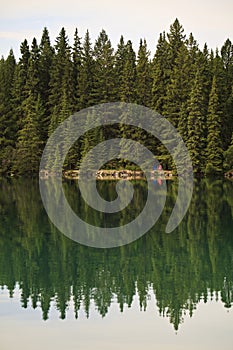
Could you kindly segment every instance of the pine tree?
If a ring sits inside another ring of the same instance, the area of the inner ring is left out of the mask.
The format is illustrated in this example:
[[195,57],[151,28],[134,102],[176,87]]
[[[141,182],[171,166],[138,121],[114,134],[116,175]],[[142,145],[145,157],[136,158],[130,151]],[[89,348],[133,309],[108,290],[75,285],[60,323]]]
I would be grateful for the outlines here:
[[83,56],[81,69],[80,74],[80,105],[80,109],[86,108],[94,104],[93,96],[94,84],[94,67],[93,51],[89,33],[89,31],[87,31],[84,39],[83,48]]
[[180,114],[179,119],[178,127],[178,131],[180,134],[182,138],[185,143],[188,141],[188,111],[187,102],[184,102],[181,106]]
[[18,140],[16,149],[16,153],[14,166],[14,170],[19,174],[23,174],[32,175],[38,172],[39,168],[39,162],[41,154],[41,143],[39,133],[39,126],[38,121],[40,118],[40,114],[43,113],[42,104],[38,96],[37,100],[31,91],[28,98],[24,101],[22,111],[23,111],[22,126],[18,133]]
[[176,18],[174,22],[170,27],[170,30],[168,34],[167,33],[169,49],[168,53],[169,57],[168,56],[170,68],[171,72],[175,64],[175,61],[177,57],[181,47],[183,46],[185,38],[185,35],[183,34],[184,30],[178,19]]
[[14,112],[13,112],[17,121],[18,127],[19,129],[21,126],[22,122],[21,118],[22,114],[22,105],[23,101],[27,98],[26,81],[28,76],[28,70],[30,54],[29,46],[27,40],[25,39],[22,43],[20,47],[21,57],[19,58],[19,62],[16,67],[14,75],[14,81],[12,90],[13,100],[13,106]]
[[144,41],[140,40],[140,45],[138,53],[136,71],[136,95],[137,103],[141,105],[148,106],[148,108],[151,104],[151,92],[152,86],[151,69],[151,65],[149,59],[150,53],[147,48],[147,44],[145,38]]
[[39,63],[40,53],[36,38],[33,38],[30,54],[30,56],[28,62],[28,68],[26,81],[25,90],[26,88],[26,93],[27,95],[30,91],[34,96],[38,96],[39,93],[40,95],[40,88],[39,84],[40,82]]
[[190,76],[191,66],[189,60],[189,56],[187,47],[184,44],[180,47],[178,55],[175,61],[175,65],[170,77],[170,81],[167,88],[166,97],[166,101],[163,109],[163,113],[174,126],[177,127],[179,122],[179,118],[182,104],[186,102],[189,96],[191,87],[190,86],[190,81],[192,80],[192,76]]
[[185,44],[184,42],[180,47],[175,60],[173,69],[170,75],[170,79],[169,83],[167,87],[166,96],[166,101],[163,113],[172,123],[176,127],[178,126],[181,110],[182,105],[187,102],[188,98],[189,98],[192,86],[195,76],[195,64],[196,64],[198,48],[196,42],[191,33],[188,39]]
[[221,113],[219,109],[219,103],[218,99],[217,88],[216,78],[214,75],[209,101],[207,120],[208,135],[207,136],[207,156],[206,175],[214,175],[222,172],[223,155],[221,137]]
[[123,85],[119,86],[120,92],[120,99],[123,103],[124,102],[132,103],[136,101],[136,85],[135,87],[136,81],[136,55],[133,49],[131,41],[128,41],[125,47],[125,54],[124,65],[123,67],[121,80],[122,84]]
[[17,129],[16,121],[13,115],[12,91],[13,87],[14,73],[16,65],[15,59],[12,49],[10,52],[6,60],[2,59],[0,63],[0,125],[1,135],[0,139],[1,149],[8,145],[14,146],[15,142],[15,133]]
[[106,33],[103,29],[97,39],[95,44],[93,53],[94,53],[95,64],[94,81],[94,90],[93,94],[94,100],[96,104],[101,103],[111,102],[115,101],[115,91],[114,68],[114,60],[113,49],[110,41]]
[[152,87],[152,108],[159,113],[163,114],[166,97],[167,87],[169,82],[170,66],[168,58],[169,57],[168,53],[169,49],[168,41],[167,43],[165,32],[160,34],[157,46],[155,55],[152,62],[152,76],[153,80]]
[[120,40],[115,53],[114,68],[115,66],[115,77],[116,87],[117,87],[115,92],[116,96],[116,101],[120,101],[120,95],[121,89],[123,82],[123,71],[125,63],[126,57],[126,47],[124,39],[123,35],[122,37],[121,35]]
[[6,61],[2,58],[0,62],[0,150],[1,148],[0,157],[0,172],[5,172],[9,173],[11,170],[13,160],[13,156],[16,139],[17,123],[13,113],[13,104],[12,93],[14,74],[16,64],[13,52],[11,49]]
[[64,28],[63,27],[56,41],[55,48],[56,51],[54,57],[51,71],[50,90],[50,100],[49,100],[51,108],[51,118],[49,128],[49,136],[55,130],[59,123],[60,118],[59,114],[61,110],[62,99],[65,91],[67,101],[72,111],[74,108],[74,93],[72,81],[72,77],[73,71],[72,72],[71,52],[70,47],[68,43],[68,39]]
[[74,37],[74,41],[72,53],[73,70],[73,74],[74,94],[74,110],[77,111],[80,109],[80,83],[81,67],[82,63],[83,53],[81,42],[81,38],[78,35],[78,30],[76,27]]
[[50,85],[51,71],[54,54],[54,50],[52,46],[51,46],[48,29],[45,27],[43,31],[41,41],[39,47],[40,53],[38,65],[39,65],[39,88],[41,99],[45,113],[43,123],[43,127],[42,125],[40,129],[41,139],[44,143],[48,136],[48,132],[50,112],[49,98],[50,96]]
[[[84,135],[82,142],[82,146],[81,155],[82,159],[88,154],[90,150],[98,144],[102,142],[104,138],[103,133],[103,129],[100,127],[96,127],[91,129]],[[91,171],[96,170],[96,159],[92,156],[94,155],[89,155],[87,164],[88,168],[87,171]],[[87,116],[86,123],[88,130],[91,126],[92,120],[92,112],[88,112]]]
[[196,74],[195,80],[193,88],[191,92],[190,99],[188,103],[188,113],[189,111],[188,120],[188,139],[187,144],[192,161],[194,173],[198,174],[202,174],[205,170],[206,148],[206,112],[205,103],[203,95],[203,91],[204,89],[202,76],[198,70]]
[[230,143],[231,139],[231,135],[233,131],[233,125],[232,121],[233,117],[233,87],[232,83],[233,79],[233,45],[229,39],[227,39],[223,46],[221,50],[221,56],[224,72],[224,76],[225,96],[223,110],[224,119],[222,125],[222,133],[221,135],[223,143],[223,149],[226,150]]
[[232,134],[230,147],[229,145],[228,149],[224,152],[224,169],[228,171],[229,170],[233,170],[233,132]]

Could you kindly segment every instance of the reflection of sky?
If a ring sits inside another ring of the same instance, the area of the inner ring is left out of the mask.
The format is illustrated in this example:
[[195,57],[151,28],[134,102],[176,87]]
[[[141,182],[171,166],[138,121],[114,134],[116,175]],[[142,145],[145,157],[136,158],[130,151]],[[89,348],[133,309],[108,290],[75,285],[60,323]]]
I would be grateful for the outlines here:
[[36,2],[29,0],[10,0],[1,3],[0,22],[0,55],[7,55],[11,46],[18,57],[19,51],[19,45],[26,37],[30,42],[35,35],[40,40],[42,28],[47,25],[53,42],[63,25],[66,28],[70,38],[72,39],[75,27],[79,28],[82,38],[86,30],[90,31],[93,42],[102,28],[106,29],[115,47],[119,40],[121,34],[123,34],[127,40],[131,39],[137,49],[140,37],[147,39],[150,49],[154,52],[159,33],[164,30],[168,32],[170,24],[178,17],[188,35],[192,31],[195,37],[202,47],[205,42],[214,49],[216,46],[221,47],[226,39],[233,33],[233,23],[232,18],[233,8],[233,4],[232,0],[224,0],[220,1],[212,0],[198,0],[194,1],[178,0],[168,0],[164,1],[152,0],[145,0],[141,2],[136,2],[133,0],[120,0],[116,1],[102,0],[70,0],[66,2],[51,0],[41,0]]
[[233,310],[227,311],[221,302],[209,301],[206,304],[199,302],[192,318],[187,315],[177,334],[167,318],[159,317],[153,295],[148,301],[147,312],[139,311],[139,304],[138,297],[135,297],[131,308],[126,308],[122,314],[117,304],[113,302],[106,317],[102,319],[92,303],[88,320],[82,311],[78,320],[74,320],[74,312],[71,304],[65,321],[58,319],[58,311],[52,306],[49,321],[41,321],[41,308],[34,310],[30,307],[24,310],[20,305],[20,298],[18,290],[15,294],[13,299],[8,299],[8,291],[0,291],[0,319],[1,341],[1,350],[39,350],[43,349],[60,350],[75,350],[79,349],[86,350],[137,350],[141,349],[178,350],[188,349],[193,350],[232,350],[233,338]]

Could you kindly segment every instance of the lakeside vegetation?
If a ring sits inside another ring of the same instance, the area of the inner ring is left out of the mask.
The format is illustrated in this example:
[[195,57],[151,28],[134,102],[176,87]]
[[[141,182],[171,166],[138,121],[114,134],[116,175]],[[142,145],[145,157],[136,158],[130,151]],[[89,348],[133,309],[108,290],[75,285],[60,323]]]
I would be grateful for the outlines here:
[[[192,34],[185,36],[183,27],[176,18],[168,33],[161,32],[154,55],[149,52],[145,39],[140,41],[138,52],[134,51],[132,42],[121,37],[117,47],[114,51],[106,31],[102,30],[93,45],[89,33],[86,32],[84,39],[80,38],[76,29],[71,47],[64,28],[62,28],[53,47],[46,27],[39,42],[34,38],[30,47],[26,38],[20,45],[21,54],[17,62],[11,49],[8,58],[1,58],[0,66],[0,175],[29,175],[38,174],[39,164],[46,141],[57,126],[73,113],[87,107],[102,103],[122,101],[144,105],[158,112],[167,118],[177,129],[186,143],[192,160],[195,174],[218,175],[233,169],[233,45],[228,38],[220,50],[210,50],[206,45],[201,49]],[[82,159],[92,147],[102,141],[115,137],[127,137],[142,143],[150,149],[160,161],[164,169],[173,169],[172,159],[161,144],[149,134],[137,128],[131,129],[123,124],[113,127],[97,128],[85,134],[71,149],[64,164],[64,169],[78,169]],[[122,161],[108,164],[112,169],[128,167],[129,163]]]

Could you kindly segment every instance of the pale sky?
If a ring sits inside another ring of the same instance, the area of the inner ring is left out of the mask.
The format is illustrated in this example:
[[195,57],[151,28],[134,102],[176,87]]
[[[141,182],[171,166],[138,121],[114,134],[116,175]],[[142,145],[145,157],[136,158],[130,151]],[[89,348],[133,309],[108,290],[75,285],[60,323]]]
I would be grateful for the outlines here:
[[206,41],[210,48],[221,47],[228,37],[232,42],[233,26],[233,0],[198,0],[194,1],[182,0],[145,0],[141,1],[131,0],[68,0],[64,1],[46,0],[35,1],[31,0],[0,0],[0,55],[7,56],[11,47],[18,57],[20,44],[26,37],[30,44],[34,36],[40,41],[43,28],[47,25],[52,43],[59,34],[61,27],[65,26],[72,45],[73,34],[77,26],[80,36],[84,37],[85,32],[89,28],[93,44],[102,28],[106,30],[115,49],[122,33],[126,40],[131,39],[136,50],[138,47],[140,38],[146,38],[152,54],[154,53],[160,31],[168,31],[176,16],[183,26],[186,34],[192,32],[201,49]]

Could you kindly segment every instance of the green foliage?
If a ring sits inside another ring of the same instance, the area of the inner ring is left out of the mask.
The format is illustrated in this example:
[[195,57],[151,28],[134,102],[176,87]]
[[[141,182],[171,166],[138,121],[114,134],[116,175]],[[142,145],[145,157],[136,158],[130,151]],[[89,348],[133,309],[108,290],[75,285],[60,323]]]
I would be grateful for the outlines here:
[[90,106],[94,104],[93,98],[94,84],[94,71],[95,67],[94,65],[93,50],[89,33],[89,31],[87,31],[84,39],[83,48],[83,56],[81,69],[80,74],[80,99],[79,103],[80,105],[80,109],[82,109]]
[[[76,318],[84,311],[88,317],[93,303],[100,316],[107,317],[112,300],[116,301],[121,311],[130,306],[138,295],[138,308],[146,310],[148,302],[148,290],[155,297],[157,313],[168,318],[175,330],[179,329],[185,314],[193,316],[200,302],[218,298],[227,310],[233,306],[233,272],[232,205],[233,193],[232,184],[228,181],[195,180],[194,192],[190,208],[181,225],[170,235],[164,234],[164,229],[176,199],[178,183],[170,181],[168,185],[167,202],[158,224],[145,236],[129,245],[111,249],[96,249],[77,244],[57,231],[45,215],[38,188],[38,183],[34,180],[15,179],[11,181],[2,181],[0,185],[1,204],[0,209],[0,285],[9,289],[9,295],[13,297],[16,284],[20,285],[21,298],[19,302],[23,308],[32,307],[41,309],[44,321],[50,317],[50,309],[54,306],[63,320],[69,308],[73,310]],[[83,201],[76,182],[69,183],[64,182],[64,191],[73,209],[85,220],[96,226],[114,226],[120,222],[125,223],[131,219],[132,209],[109,215],[93,210]],[[141,182],[134,182],[135,191],[133,213],[137,215],[141,211],[147,196],[146,186]],[[97,182],[99,193],[112,200],[115,195],[115,183]],[[53,193],[54,201],[59,202],[59,193]]]
[[[36,157],[40,154],[48,138],[57,127],[74,112],[97,104],[116,101],[135,103],[149,107],[163,115],[178,129],[187,145],[194,163],[194,172],[204,174],[207,164],[212,164],[215,174],[223,171],[222,154],[229,151],[233,129],[233,46],[228,38],[219,52],[209,51],[206,45],[200,50],[192,34],[186,38],[183,27],[177,18],[170,27],[169,32],[160,34],[152,62],[145,38],[140,41],[137,56],[129,39],[126,43],[122,35],[115,52],[106,31],[102,30],[93,46],[88,30],[83,40],[79,36],[78,29],[75,30],[72,48],[64,28],[60,32],[53,47],[50,42],[48,29],[44,27],[40,43],[34,38],[30,48],[26,39],[21,43],[19,59],[16,63],[12,50],[6,59],[2,58],[0,62],[0,172],[9,174],[20,165],[20,159],[15,160],[16,152],[19,158],[21,153],[17,150],[22,141],[21,139],[30,118],[38,138],[39,150]],[[163,167],[170,169],[174,166],[171,157],[160,142],[143,131],[131,129],[123,124],[103,128],[99,137],[103,140],[122,136],[132,138],[146,145],[162,163]],[[75,143],[68,155],[64,167],[74,169],[78,167],[88,147],[87,135]],[[37,117],[27,117],[35,112],[36,101],[41,101]],[[217,106],[213,95],[213,76],[216,81]],[[227,155],[223,166],[228,169],[231,163]],[[32,100],[31,113],[26,106]],[[65,143],[68,135],[63,135]]]
[[140,44],[138,53],[136,71],[136,95],[137,103],[141,105],[150,107],[151,101],[151,89],[152,85],[151,68],[151,64],[149,59],[150,53],[147,49],[147,44],[145,38],[144,41],[140,40]]
[[208,113],[207,118],[207,127],[208,131],[207,140],[207,161],[206,174],[211,176],[211,169],[213,175],[217,174],[222,172],[223,164],[223,155],[221,139],[220,135],[221,133],[221,124],[222,118],[219,106],[218,94],[217,93],[216,77],[214,75],[209,101]]
[[233,168],[233,133],[232,136],[231,143],[229,147],[226,152],[225,150],[224,157],[224,168],[227,170],[232,170]]
[[113,102],[115,99],[115,87],[114,64],[114,60],[113,49],[110,41],[106,33],[103,29],[97,39],[95,44],[93,53],[95,62],[94,81],[94,93],[93,91],[94,102],[98,104],[99,103]]
[[205,168],[206,152],[206,122],[205,107],[203,95],[204,86],[202,77],[199,71],[197,71],[194,84],[190,95],[190,99],[188,103],[188,135],[187,146],[192,160],[194,173],[198,174],[202,174]]
[[121,74],[120,72],[121,78],[121,86],[119,86],[119,93],[120,101],[125,102],[132,103],[136,101],[136,55],[133,49],[131,41],[128,41],[125,47],[125,50],[123,60],[123,68]]
[[39,162],[42,151],[41,150],[41,143],[39,135],[39,125],[38,121],[43,113],[43,110],[40,98],[35,99],[35,98],[31,92],[29,96],[25,101],[23,105],[23,124],[21,128],[18,133],[18,139],[16,147],[16,153],[14,166],[14,170],[19,174],[23,174],[32,175],[38,172],[39,166]]

